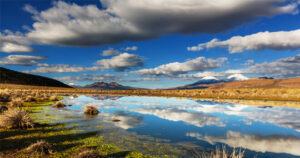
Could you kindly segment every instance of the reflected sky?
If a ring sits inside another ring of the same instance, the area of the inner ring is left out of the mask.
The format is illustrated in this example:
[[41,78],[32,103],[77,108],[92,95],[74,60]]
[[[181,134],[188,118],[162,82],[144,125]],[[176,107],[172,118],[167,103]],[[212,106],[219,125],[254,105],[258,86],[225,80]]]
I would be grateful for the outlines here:
[[[67,105],[71,105],[61,112],[70,113],[79,117],[83,115],[83,106],[88,105],[92,105],[97,107],[101,111],[100,115],[93,119],[88,126],[96,126],[100,122],[109,122],[109,127],[135,133],[139,135],[146,135],[161,139],[166,139],[173,143],[177,143],[188,142],[202,147],[214,149],[218,145],[222,144],[231,147],[241,147],[247,149],[246,154],[262,157],[300,157],[300,109],[295,108],[275,107],[267,107],[263,108],[238,104],[212,102],[208,101],[197,101],[190,99],[167,98],[159,97],[145,97],[125,96],[121,97],[115,96],[80,96],[76,98],[69,96],[63,100]],[[112,122],[113,119],[118,119],[120,122]]]

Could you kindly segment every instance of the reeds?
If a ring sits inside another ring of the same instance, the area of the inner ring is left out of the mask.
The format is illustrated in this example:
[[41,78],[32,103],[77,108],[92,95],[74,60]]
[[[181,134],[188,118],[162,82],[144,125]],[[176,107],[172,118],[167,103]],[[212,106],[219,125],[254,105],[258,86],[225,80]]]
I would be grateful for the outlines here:
[[243,152],[240,148],[239,150],[233,149],[234,150],[230,153],[225,149],[227,148],[223,146],[222,148],[222,152],[219,148],[216,148],[216,150],[211,152],[212,153],[203,153],[201,156],[201,158],[243,158],[244,156],[244,150]]

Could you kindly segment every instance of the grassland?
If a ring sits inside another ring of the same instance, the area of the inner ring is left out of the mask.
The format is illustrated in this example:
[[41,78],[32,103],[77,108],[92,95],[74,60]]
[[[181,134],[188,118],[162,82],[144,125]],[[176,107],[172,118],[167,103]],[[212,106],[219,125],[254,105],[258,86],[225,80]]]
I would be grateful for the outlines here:
[[69,94],[89,94],[112,95],[126,95],[149,96],[155,96],[176,97],[180,97],[203,98],[226,99],[252,100],[273,101],[300,101],[300,88],[272,88],[268,89],[262,88],[249,88],[227,89],[210,89],[188,90],[98,90],[84,89],[66,88],[48,87],[34,86],[30,86],[7,84],[0,84],[0,89],[12,89],[16,91],[38,91],[46,93]]
[[103,141],[103,136],[96,131],[92,131],[82,132],[78,129],[76,124],[71,124],[59,123],[59,120],[63,120],[66,118],[56,118],[49,113],[41,113],[48,108],[54,109],[50,105],[60,100],[62,97],[46,93],[27,91],[0,90],[0,105],[2,110],[0,112],[0,157],[10,158],[25,157],[31,158],[32,157],[79,157],[77,158],[86,157],[152,157],[143,154],[122,149],[116,145],[108,144]]
[[[154,143],[146,143],[154,140],[153,138],[141,137],[136,135],[127,137],[121,139],[116,135],[112,135],[108,138],[102,135],[97,131],[82,131],[77,124],[61,123],[60,120],[65,120],[66,116],[61,118],[53,115],[48,110],[58,110],[48,105],[56,103],[61,99],[60,95],[75,95],[80,93],[85,94],[131,95],[172,96],[180,97],[209,98],[220,98],[257,99],[265,100],[272,99],[279,100],[288,100],[292,99],[296,101],[300,100],[300,89],[267,89],[263,90],[259,89],[220,89],[216,90],[212,89],[204,90],[116,90],[110,91],[78,89],[15,85],[6,85],[0,85],[0,117],[10,121],[0,121],[0,157],[82,157],[91,154],[87,157],[173,157],[176,155],[185,154],[178,150],[170,146],[162,140],[155,140]],[[137,148],[147,148],[147,150],[159,153],[159,156],[145,155],[141,153],[135,152]],[[112,144],[106,142],[110,139],[116,143]],[[209,155],[220,154],[216,151]],[[148,140],[147,142],[138,141],[139,140]],[[126,145],[121,147],[121,143]],[[201,157],[207,157],[206,154]]]

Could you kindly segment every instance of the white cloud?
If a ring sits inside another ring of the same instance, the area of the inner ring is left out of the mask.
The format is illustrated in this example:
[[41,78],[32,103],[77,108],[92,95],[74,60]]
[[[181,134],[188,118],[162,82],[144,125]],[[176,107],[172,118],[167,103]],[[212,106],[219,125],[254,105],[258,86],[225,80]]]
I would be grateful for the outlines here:
[[96,66],[92,67],[88,67],[72,66],[65,64],[58,64],[54,65],[44,64],[38,64],[38,66],[41,66],[33,70],[27,71],[24,72],[39,73],[56,73],[73,72],[82,72],[95,71],[101,69],[101,68]]
[[254,60],[247,60],[245,64],[243,65],[247,66],[251,66],[254,65]]
[[107,74],[98,74],[90,75],[84,74],[86,75],[78,76],[71,76],[57,77],[56,79],[64,81],[107,81],[105,82],[109,81],[110,82],[120,80],[120,78],[124,76],[124,75]]
[[137,51],[138,49],[138,47],[136,46],[130,46],[132,47],[127,47],[123,50],[128,51]]
[[191,137],[198,138],[197,139],[206,141],[212,144],[220,143],[224,143],[232,147],[240,147],[259,152],[263,152],[284,153],[300,156],[300,152],[299,148],[300,144],[300,139],[297,137],[293,136],[289,136],[271,135],[267,136],[252,134],[242,134],[238,132],[230,131],[228,131],[225,137],[204,136],[198,133],[187,133],[186,135]]
[[297,30],[290,31],[268,32],[269,31],[264,32],[260,32],[255,34],[244,36],[235,36],[227,40],[223,41],[219,41],[218,39],[213,39],[212,41],[205,43],[197,45],[199,46],[188,47],[188,50],[193,51],[198,51],[204,49],[202,48],[224,47],[228,47],[229,52],[232,53],[238,53],[242,52],[246,50],[261,50],[266,49],[281,50],[285,49],[290,50],[300,49],[300,29]]
[[107,49],[109,50],[105,50],[102,52],[102,56],[111,56],[121,54],[121,52],[113,49]]
[[32,15],[37,15],[39,12],[36,10],[37,9],[32,6],[28,4],[26,4],[23,9],[29,13],[34,14]]
[[211,125],[220,126],[224,126],[224,125],[220,119],[220,118],[215,116],[203,114],[203,113],[188,112],[184,110],[180,110],[173,108],[168,108],[164,109],[158,108],[143,108],[139,109],[135,109],[131,111],[137,112],[143,114],[149,114],[154,115],[160,118],[166,119],[172,121],[182,121],[186,123],[194,125],[198,127],[211,126]]
[[20,55],[9,55],[9,56],[1,58],[0,59],[0,65],[15,65],[30,66],[38,64],[38,61],[45,60],[46,58],[47,57],[37,56]]
[[128,113],[126,113],[122,111],[116,111],[115,113],[110,116],[114,119],[116,119],[120,120],[119,122],[115,122],[114,125],[119,127],[123,129],[126,129],[133,128],[142,123],[143,123],[143,117],[141,116],[132,115]]
[[209,59],[208,57],[208,59],[204,57],[199,57],[191,60],[187,60],[187,61],[182,63],[176,62],[171,63],[159,66],[155,68],[149,69],[144,69],[130,72],[133,73],[143,75],[151,75],[158,76],[162,75],[167,76],[176,76],[182,74],[184,74],[190,72],[201,71],[209,69],[213,69],[216,68],[221,67],[222,63],[227,60],[227,58]]
[[243,73],[258,74],[271,77],[295,77],[300,76],[300,54],[294,57],[280,59],[276,61],[272,62],[266,62],[258,64],[253,65],[245,69],[243,69],[239,70]]
[[5,30],[4,33],[0,33],[0,51],[5,53],[22,52],[35,52],[37,51],[27,45],[29,45],[33,42],[23,34],[19,32],[13,33],[11,31],[7,30]]
[[121,55],[115,56],[110,59],[105,59],[99,60],[94,64],[97,65],[104,69],[112,69],[119,72],[122,71],[126,71],[124,70],[129,69],[133,67],[140,67],[144,65],[144,60],[139,57],[133,54],[126,53],[122,53]]
[[[158,37],[167,34],[213,33],[228,30],[254,19],[261,17],[268,17],[280,14],[294,14],[298,12],[298,3],[295,1],[281,0],[183,0],[138,0],[100,0],[105,9],[100,9],[95,5],[90,5],[80,6],[76,4],[59,1],[54,3],[53,7],[38,13],[32,6],[25,6],[25,10],[35,15],[34,18],[33,30],[26,35],[44,44],[78,46],[87,46],[102,45],[118,43],[125,41],[131,41],[144,40]],[[218,25],[214,24],[218,21]]]
[[69,76],[59,77],[55,78],[58,80],[67,81],[75,81],[73,82],[80,81],[95,81],[112,82],[143,82],[147,81],[154,82],[162,80],[159,78],[123,78],[127,76],[126,75],[108,74],[99,74],[89,75],[85,74],[81,76]]

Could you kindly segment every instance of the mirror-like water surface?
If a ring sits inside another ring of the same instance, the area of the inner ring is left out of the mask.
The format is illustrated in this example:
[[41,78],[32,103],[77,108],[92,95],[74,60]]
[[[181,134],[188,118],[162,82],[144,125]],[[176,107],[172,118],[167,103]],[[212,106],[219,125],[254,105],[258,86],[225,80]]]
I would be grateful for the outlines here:
[[[64,97],[63,102],[70,106],[64,109],[56,110],[55,111],[50,108],[46,112],[53,112],[58,117],[63,117],[63,122],[70,126],[75,126],[82,132],[94,130],[102,134],[105,141],[112,143],[129,150],[135,150],[146,153],[155,155],[168,154],[178,155],[182,157],[196,156],[205,151],[213,150],[217,147],[225,146],[229,149],[236,147],[245,149],[245,157],[300,157],[300,109],[295,108],[275,107],[266,106],[262,107],[248,106],[239,104],[223,103],[186,99],[154,97],[114,96],[95,96]],[[97,107],[101,113],[95,117],[86,117],[83,113],[85,105],[92,105]],[[119,121],[113,122],[114,119]]]

